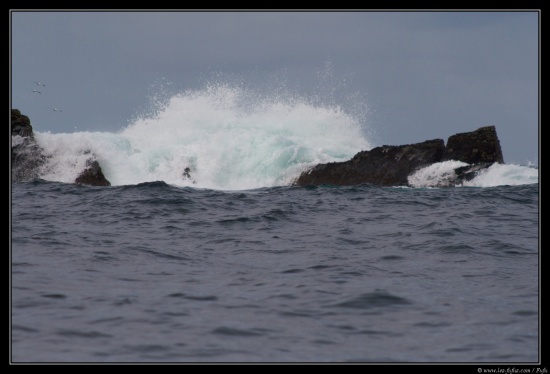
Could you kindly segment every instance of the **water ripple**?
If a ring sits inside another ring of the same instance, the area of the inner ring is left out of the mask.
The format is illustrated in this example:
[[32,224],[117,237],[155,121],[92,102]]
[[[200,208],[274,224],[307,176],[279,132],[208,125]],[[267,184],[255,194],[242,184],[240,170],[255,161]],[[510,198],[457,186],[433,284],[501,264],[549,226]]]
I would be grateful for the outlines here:
[[367,309],[383,307],[388,307],[398,305],[402,305],[411,304],[411,302],[404,298],[390,294],[386,292],[382,291],[376,291],[371,293],[366,293],[357,297],[340,303],[335,305],[335,306],[347,308],[360,309]]
[[234,328],[222,326],[212,330],[212,333],[215,334],[226,335],[234,337],[250,337],[261,336],[265,334],[260,331],[258,331],[254,329],[248,330],[246,330]]

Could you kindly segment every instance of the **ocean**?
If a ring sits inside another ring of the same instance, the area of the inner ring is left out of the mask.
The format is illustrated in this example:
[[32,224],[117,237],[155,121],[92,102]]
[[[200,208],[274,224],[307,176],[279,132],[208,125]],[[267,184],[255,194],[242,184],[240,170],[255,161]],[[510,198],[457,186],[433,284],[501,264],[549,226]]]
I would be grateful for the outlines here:
[[[39,179],[11,184],[10,353],[12,363],[359,363],[533,363],[540,360],[540,244],[539,169],[528,165],[494,165],[467,184],[450,188],[433,188],[456,164],[455,160],[437,164],[415,174],[410,187],[347,186],[292,187],[292,182],[300,172],[319,162],[344,161],[372,145],[356,117],[338,107],[317,105],[303,100],[260,100],[253,103],[237,89],[221,86],[174,96],[157,112],[137,119],[117,133],[80,132],[55,134],[35,130],[35,136],[49,158]],[[95,187],[72,184],[91,152],[98,160],[111,187]]]

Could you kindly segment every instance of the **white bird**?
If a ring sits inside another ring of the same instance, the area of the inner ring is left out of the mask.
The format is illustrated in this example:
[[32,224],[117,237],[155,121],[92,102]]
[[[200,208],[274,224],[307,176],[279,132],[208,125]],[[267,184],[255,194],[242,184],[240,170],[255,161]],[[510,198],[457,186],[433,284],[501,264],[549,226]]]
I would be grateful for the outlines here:
[[40,82],[35,81],[33,82],[39,86],[44,86],[45,88],[46,85]]
[[51,108],[52,110],[58,112],[62,112],[62,110],[57,108]]
[[41,92],[37,90],[34,90],[33,88],[32,92],[35,93],[41,94]]

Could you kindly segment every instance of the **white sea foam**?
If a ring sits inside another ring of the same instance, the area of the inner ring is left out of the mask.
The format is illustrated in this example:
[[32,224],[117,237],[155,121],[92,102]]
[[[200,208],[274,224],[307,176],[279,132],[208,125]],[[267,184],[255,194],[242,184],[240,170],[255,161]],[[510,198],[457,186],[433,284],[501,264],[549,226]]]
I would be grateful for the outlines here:
[[467,166],[468,164],[460,161],[450,160],[442,162],[435,163],[419,170],[409,176],[408,179],[409,184],[413,187],[438,187],[442,185],[447,185],[454,182],[455,175],[454,169],[463,166]]
[[[290,96],[262,97],[245,89],[225,84],[215,84],[198,91],[191,91],[173,96],[150,116],[140,118],[118,133],[99,133],[81,132],[69,134],[36,133],[36,137],[47,154],[52,156],[41,178],[72,183],[92,153],[98,160],[107,179],[114,185],[122,185],[161,180],[172,185],[234,190],[290,184],[303,170],[318,163],[347,160],[359,151],[372,148],[362,129],[361,121],[338,106],[314,103],[304,98]],[[186,168],[190,169],[191,178],[183,178]]]
[[460,161],[451,160],[430,165],[417,171],[408,177],[408,181],[411,186],[420,188],[427,187],[453,186],[490,187],[504,185],[517,185],[538,183],[538,169],[530,166],[523,166],[512,164],[494,164],[488,168],[480,170],[472,180],[468,181],[464,181],[458,184],[454,170],[457,168],[469,165]]
[[481,170],[477,176],[470,181],[465,181],[463,186],[489,187],[504,185],[518,185],[539,183],[539,169],[534,167],[511,164],[495,164],[486,169]]

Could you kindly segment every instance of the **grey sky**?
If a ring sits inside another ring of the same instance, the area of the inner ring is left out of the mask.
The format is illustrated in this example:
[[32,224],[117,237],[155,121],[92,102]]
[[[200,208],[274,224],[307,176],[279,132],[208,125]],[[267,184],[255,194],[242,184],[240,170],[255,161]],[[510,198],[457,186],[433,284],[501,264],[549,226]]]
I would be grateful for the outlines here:
[[[127,126],[134,116],[147,109],[150,97],[161,83],[170,83],[163,88],[171,93],[204,87],[205,81],[219,75],[227,79],[234,77],[259,90],[268,91],[283,83],[292,91],[305,95],[317,93],[320,84],[327,90],[334,90],[333,101],[345,108],[353,106],[352,100],[363,100],[370,110],[365,120],[373,145],[399,145],[448,136],[491,124],[496,126],[506,163],[538,163],[539,113],[539,11],[495,12],[134,12],[35,12],[11,10],[11,105],[30,117],[35,130],[57,133],[79,131],[117,131]],[[320,75],[330,65],[331,74],[320,83]],[[34,81],[45,83],[46,87],[35,85]]]

